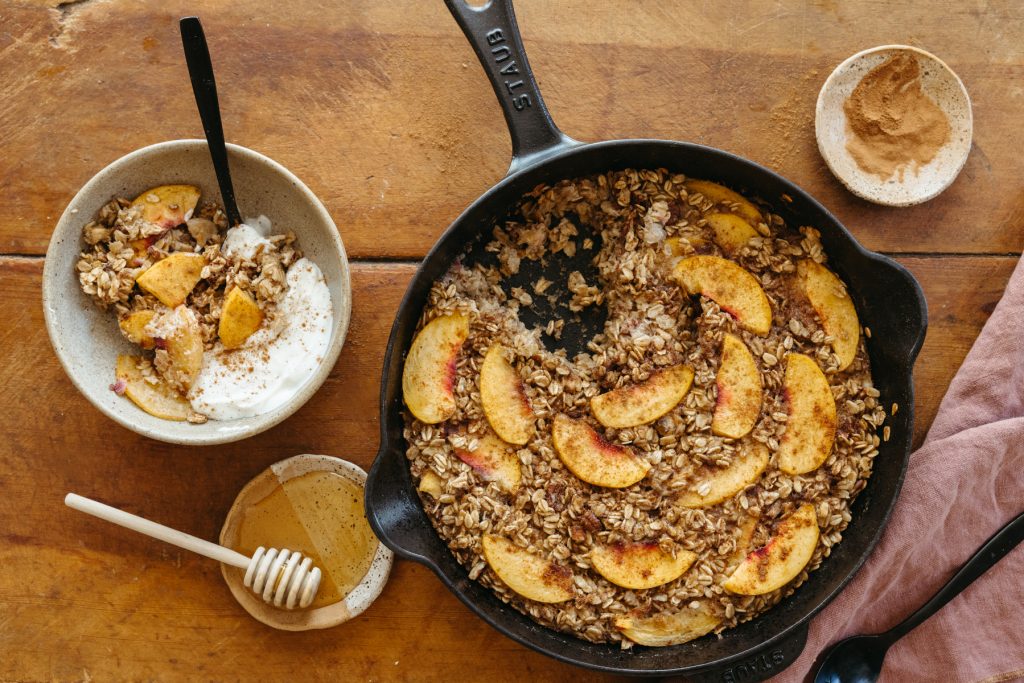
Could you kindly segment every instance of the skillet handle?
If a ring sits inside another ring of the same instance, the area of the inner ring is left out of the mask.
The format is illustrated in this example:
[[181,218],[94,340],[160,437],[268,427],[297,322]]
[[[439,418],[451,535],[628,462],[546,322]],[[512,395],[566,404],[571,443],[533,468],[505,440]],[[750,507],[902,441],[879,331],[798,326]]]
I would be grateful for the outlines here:
[[545,105],[526,56],[511,0],[491,0],[481,7],[470,6],[465,0],[445,0],[447,6],[474,49],[491,83],[505,117],[512,143],[512,159],[508,174],[512,174],[580,143],[563,134],[553,121]]
[[380,449],[368,473],[364,491],[364,506],[367,519],[375,536],[401,558],[414,560],[434,568],[433,552],[440,543],[439,538],[434,534],[413,486],[410,472],[403,453],[392,449],[385,435]]

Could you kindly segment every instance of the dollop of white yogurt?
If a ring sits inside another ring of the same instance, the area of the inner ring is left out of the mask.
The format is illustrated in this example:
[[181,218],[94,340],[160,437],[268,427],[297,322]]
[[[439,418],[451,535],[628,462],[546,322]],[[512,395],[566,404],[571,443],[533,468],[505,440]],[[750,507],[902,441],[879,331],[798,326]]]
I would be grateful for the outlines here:
[[270,233],[270,222],[264,215],[254,219],[250,219],[227,231],[221,250],[228,258],[253,259],[260,246],[270,246],[270,241],[266,238]]
[[[287,292],[278,304],[274,323],[265,322],[239,349],[227,350],[218,341],[213,350],[204,354],[203,368],[188,395],[194,410],[216,420],[232,420],[263,414],[280,407],[293,397],[318,368],[328,350],[333,324],[333,312],[330,293],[320,269],[310,260],[303,258],[296,261],[286,272]],[[252,258],[261,244],[269,244],[264,235],[269,233],[269,221],[260,216],[229,230],[221,250],[230,257]]]

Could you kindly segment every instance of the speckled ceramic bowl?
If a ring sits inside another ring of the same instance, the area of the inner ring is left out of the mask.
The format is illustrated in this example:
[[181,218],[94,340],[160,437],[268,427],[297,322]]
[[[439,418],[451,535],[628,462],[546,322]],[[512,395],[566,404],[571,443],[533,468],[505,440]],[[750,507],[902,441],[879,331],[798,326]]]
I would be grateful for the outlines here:
[[114,161],[90,180],[72,200],[57,223],[46,256],[42,287],[45,322],[56,354],[73,383],[100,411],[128,429],[160,441],[191,445],[205,445],[237,441],[268,429],[291,415],[311,397],[326,379],[342,348],[349,323],[351,307],[350,273],[345,250],[336,226],[321,202],[301,181],[281,165],[263,155],[243,147],[228,144],[231,172],[242,217],[267,216],[276,228],[293,230],[300,248],[323,272],[332,298],[334,323],[329,348],[316,372],[287,403],[274,411],[248,418],[226,421],[211,420],[201,425],[157,419],[111,391],[117,354],[137,352],[137,348],[122,337],[114,313],[101,311],[80,289],[75,265],[83,245],[81,229],[111,197],[134,197],[148,188],[168,183],[186,183],[200,186],[204,200],[219,200],[219,191],[205,140],[176,140],[145,147]]
[[[269,605],[244,586],[244,570],[221,564],[222,573],[233,595],[250,615],[265,624],[277,629],[295,631],[329,628],[349,620],[365,611],[381,593],[388,579],[393,561],[393,552],[380,542],[369,569],[358,585],[339,602],[314,609],[300,610],[285,610]],[[266,497],[283,482],[316,471],[332,472],[347,478],[361,488],[365,486],[366,472],[353,463],[331,456],[303,454],[276,463],[258,475],[245,486],[236,498],[224,522],[219,541],[223,546],[238,548],[238,536],[244,511]]]
[[[857,53],[840,64],[827,79],[820,91],[816,106],[815,129],[819,150],[831,171],[851,192],[869,201],[890,206],[907,206],[924,202],[935,197],[953,182],[966,162],[971,147],[973,127],[971,102],[963,83],[947,64],[929,52],[908,45],[883,45]],[[940,108],[950,123],[950,138],[929,163],[887,179],[865,172],[847,150],[847,121],[843,106],[856,86],[867,73],[897,52],[907,52],[915,56],[921,66],[921,88]]]

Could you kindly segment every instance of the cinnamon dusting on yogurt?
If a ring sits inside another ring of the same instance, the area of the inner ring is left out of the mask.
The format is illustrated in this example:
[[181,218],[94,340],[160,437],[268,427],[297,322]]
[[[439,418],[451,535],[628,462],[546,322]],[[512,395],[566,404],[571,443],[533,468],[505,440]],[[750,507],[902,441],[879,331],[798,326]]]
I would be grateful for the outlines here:
[[[217,420],[241,419],[269,412],[285,404],[315,372],[329,345],[334,320],[329,289],[319,268],[307,258],[301,258],[289,267],[286,274],[287,290],[270,317],[238,349],[226,349],[219,341],[204,357],[203,366],[187,397],[193,409]],[[230,257],[253,258],[268,240],[256,228],[244,223],[228,231],[224,243],[224,253]],[[267,224],[263,231],[269,231],[269,222],[261,218]],[[258,225],[259,221],[246,221]]]

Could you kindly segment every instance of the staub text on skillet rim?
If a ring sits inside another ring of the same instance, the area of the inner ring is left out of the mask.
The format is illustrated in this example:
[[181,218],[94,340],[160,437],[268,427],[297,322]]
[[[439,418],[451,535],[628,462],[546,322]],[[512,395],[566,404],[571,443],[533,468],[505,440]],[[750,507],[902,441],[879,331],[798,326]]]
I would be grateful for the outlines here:
[[[622,140],[585,144],[567,138],[551,121],[527,62],[510,0],[494,0],[481,7],[471,7],[462,0],[445,0],[448,7],[473,46],[493,86],[510,131],[514,156],[507,176],[469,206],[444,233],[418,269],[399,308],[386,351],[381,386],[381,446],[366,483],[366,514],[376,534],[400,556],[428,566],[470,609],[503,634],[535,650],[565,662],[600,671],[639,675],[682,675],[692,680],[761,680],[781,671],[803,651],[810,618],[832,600],[862,565],[877,542],[901,487],[909,455],[913,426],[912,368],[927,327],[927,312],[920,286],[908,271],[890,259],[864,249],[821,204],[781,176],[733,154],[695,144],[656,140]],[[768,201],[789,224],[818,227],[831,267],[846,281],[862,322],[873,334],[866,340],[875,383],[887,405],[894,401],[902,407],[890,422],[892,438],[880,446],[873,474],[852,508],[853,519],[834,551],[798,590],[767,613],[716,636],[708,636],[675,647],[622,650],[615,644],[596,644],[544,627],[502,602],[492,591],[472,580],[434,530],[421,505],[406,461],[403,431],[401,380],[403,363],[432,283],[476,240],[506,215],[522,195],[537,185],[619,169],[660,167],[717,182]]]

